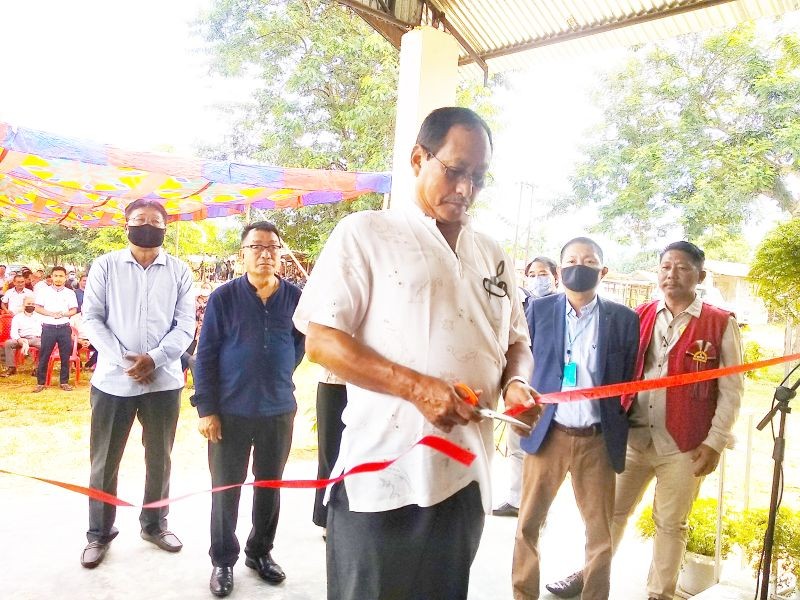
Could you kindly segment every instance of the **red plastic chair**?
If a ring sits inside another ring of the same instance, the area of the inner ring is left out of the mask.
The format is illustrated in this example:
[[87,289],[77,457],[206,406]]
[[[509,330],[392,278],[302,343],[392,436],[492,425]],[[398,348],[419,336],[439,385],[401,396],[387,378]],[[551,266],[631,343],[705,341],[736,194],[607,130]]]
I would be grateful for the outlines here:
[[[20,346],[15,352],[15,367],[18,371],[20,367],[24,363],[26,356],[22,354],[22,349]],[[39,348],[33,347],[32,345],[29,349],[29,355],[31,358],[34,368],[38,368]]]
[[4,343],[6,340],[10,339],[11,322],[14,316],[10,314],[4,314],[0,316],[0,344]]
[[[78,339],[76,330],[73,327],[72,332],[72,340],[73,346],[71,355],[67,363],[74,364],[75,370],[75,380],[76,384],[80,383],[80,379],[81,361],[78,352]],[[60,352],[59,354],[58,346],[55,346],[49,358],[48,362],[45,385],[49,387],[51,383],[52,373],[55,361],[61,361]]]

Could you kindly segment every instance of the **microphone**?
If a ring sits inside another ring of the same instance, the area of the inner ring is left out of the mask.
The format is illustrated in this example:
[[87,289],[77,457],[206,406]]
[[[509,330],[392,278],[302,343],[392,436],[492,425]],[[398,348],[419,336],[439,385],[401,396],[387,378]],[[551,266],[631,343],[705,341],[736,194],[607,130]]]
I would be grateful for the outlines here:
[[800,377],[795,382],[790,388],[782,385],[777,387],[775,393],[775,399],[781,402],[787,402],[796,396],[797,392],[798,386],[800,386]]

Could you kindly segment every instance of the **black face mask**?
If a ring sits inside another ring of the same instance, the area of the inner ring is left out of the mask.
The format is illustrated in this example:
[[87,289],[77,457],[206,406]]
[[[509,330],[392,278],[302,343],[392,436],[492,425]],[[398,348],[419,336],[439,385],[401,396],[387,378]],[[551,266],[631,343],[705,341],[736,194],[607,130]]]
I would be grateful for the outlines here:
[[582,265],[572,265],[567,267],[562,267],[562,284],[568,289],[575,292],[585,292],[592,289],[598,284],[600,272],[600,269]]
[[26,306],[24,309],[25,312],[29,314],[31,314],[35,312],[35,306]]
[[147,224],[144,225],[134,226],[129,225],[127,235],[130,242],[134,245],[143,248],[153,248],[162,247],[166,230]]

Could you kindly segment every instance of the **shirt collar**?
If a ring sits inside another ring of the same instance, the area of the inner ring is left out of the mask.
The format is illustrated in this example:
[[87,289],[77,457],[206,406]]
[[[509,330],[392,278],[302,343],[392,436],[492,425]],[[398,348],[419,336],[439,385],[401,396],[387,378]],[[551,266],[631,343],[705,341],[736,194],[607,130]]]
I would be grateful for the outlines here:
[[[703,301],[696,293],[694,300],[690,304],[681,314],[686,313],[693,317],[698,318],[700,317]],[[660,299],[657,305],[657,314],[663,310],[668,310],[664,299]],[[673,318],[677,317],[679,315],[673,315]]]
[[581,316],[577,317],[574,309],[568,300],[565,293],[564,298],[566,306],[566,316],[572,316],[576,318],[583,318],[593,313],[597,306],[598,298],[597,294],[590,302],[581,308]]
[[[431,227],[436,227],[436,222],[434,218],[427,215],[419,205],[415,199],[412,202],[406,203],[397,210],[401,210],[409,215],[422,221]],[[466,219],[462,224],[462,230],[470,228],[472,219],[470,215],[466,215]]]
[[[159,252],[155,260],[150,264],[158,264],[162,265],[166,264],[166,254],[163,248],[159,248]],[[133,256],[130,248],[126,248],[125,251],[124,258],[125,262],[130,262],[134,263],[139,264]]]

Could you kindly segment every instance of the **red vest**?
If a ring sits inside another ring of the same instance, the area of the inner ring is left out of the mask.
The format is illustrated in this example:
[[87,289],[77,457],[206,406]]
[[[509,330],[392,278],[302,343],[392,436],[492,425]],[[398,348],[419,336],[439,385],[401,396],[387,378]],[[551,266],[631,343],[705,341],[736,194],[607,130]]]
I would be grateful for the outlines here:
[[[681,451],[686,452],[697,448],[707,437],[717,405],[718,383],[714,380],[666,388],[666,428]],[[668,376],[718,368],[721,343],[731,315],[728,311],[703,303],[699,319],[692,317],[679,339],[668,355]],[[640,343],[634,377],[638,381],[643,375],[645,357],[650,343],[657,314],[657,300],[635,308],[640,318]],[[623,406],[629,407],[633,401],[633,396],[622,397]]]

